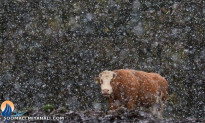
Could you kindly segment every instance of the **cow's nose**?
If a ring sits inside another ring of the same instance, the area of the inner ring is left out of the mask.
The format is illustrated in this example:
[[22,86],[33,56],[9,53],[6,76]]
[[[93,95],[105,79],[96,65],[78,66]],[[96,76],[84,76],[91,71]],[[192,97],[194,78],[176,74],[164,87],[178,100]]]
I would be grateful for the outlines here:
[[105,94],[109,94],[109,89],[106,89],[102,90],[102,93]]

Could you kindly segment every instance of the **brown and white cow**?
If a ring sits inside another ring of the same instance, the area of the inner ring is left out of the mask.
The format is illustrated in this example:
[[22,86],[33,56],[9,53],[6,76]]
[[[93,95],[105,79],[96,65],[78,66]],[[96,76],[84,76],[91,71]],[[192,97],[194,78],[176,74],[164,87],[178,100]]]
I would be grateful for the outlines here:
[[134,109],[136,105],[137,106],[144,107],[151,107],[152,114],[156,115],[158,118],[162,118],[162,112],[167,98],[168,84],[166,80],[163,77],[156,73],[150,73],[128,69],[120,69],[118,70],[110,71],[106,70],[100,73],[99,75],[100,76],[95,78],[95,81],[99,81],[101,85],[101,89],[102,95],[103,95],[108,98],[110,106],[110,110],[113,110],[118,108],[122,106],[128,109]]

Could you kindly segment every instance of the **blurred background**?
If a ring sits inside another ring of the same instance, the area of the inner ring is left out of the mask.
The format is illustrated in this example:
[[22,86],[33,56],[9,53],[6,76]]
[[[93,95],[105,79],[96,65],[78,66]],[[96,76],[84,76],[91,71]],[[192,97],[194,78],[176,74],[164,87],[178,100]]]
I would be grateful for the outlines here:
[[57,108],[60,107],[65,107],[70,110],[106,110],[108,105],[106,99],[100,95],[100,87],[93,80],[101,71],[126,68],[158,73],[165,77],[169,84],[169,97],[165,112],[166,117],[196,117],[200,118],[205,116],[205,25],[204,21],[205,9],[205,4],[203,0],[169,0],[165,2],[159,2],[155,0],[51,0],[1,0],[0,5],[0,101],[9,100],[15,103],[15,108],[19,110],[30,107],[42,107],[42,105],[50,104]]

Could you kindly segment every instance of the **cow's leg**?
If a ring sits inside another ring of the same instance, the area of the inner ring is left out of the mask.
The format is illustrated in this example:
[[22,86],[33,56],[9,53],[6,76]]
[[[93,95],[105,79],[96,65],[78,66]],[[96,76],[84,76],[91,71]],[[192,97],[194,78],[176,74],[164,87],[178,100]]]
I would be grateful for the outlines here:
[[110,98],[109,99],[109,108],[110,110],[114,110],[115,109],[114,104],[114,99]]
[[127,109],[131,110],[135,108],[136,104],[136,99],[137,101],[136,95],[137,94],[134,95],[129,97],[127,101],[128,101],[126,107]]
[[159,109],[158,110],[158,118],[163,119],[162,115],[163,113],[166,101],[163,101],[163,95],[164,97],[163,93],[164,94],[161,90],[160,96],[158,98]]
[[109,98],[109,108],[110,110],[114,110],[118,108],[119,106],[120,108],[120,104],[116,103],[119,102],[113,99],[114,98]]
[[152,115],[160,119],[163,119],[162,115],[163,111],[163,110],[162,106],[161,108],[159,104],[156,104],[152,106],[151,111]]
[[151,110],[153,111],[151,111],[153,115],[160,119],[163,119],[162,115],[164,108],[164,104],[162,100],[162,95],[158,96],[160,94],[157,94],[156,99],[156,103],[152,106]]
[[162,115],[164,108],[164,103],[162,101],[159,105],[161,106],[159,107],[158,111],[159,109],[158,113],[158,117],[159,119],[163,119]]

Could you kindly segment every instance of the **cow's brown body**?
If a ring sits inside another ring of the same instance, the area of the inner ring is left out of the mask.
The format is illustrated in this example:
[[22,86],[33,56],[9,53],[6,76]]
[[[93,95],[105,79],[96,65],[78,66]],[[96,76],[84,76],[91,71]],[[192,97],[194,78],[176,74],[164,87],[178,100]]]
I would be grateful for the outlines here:
[[113,90],[109,97],[106,97],[109,99],[110,107],[111,110],[116,109],[122,106],[126,107],[128,109],[134,109],[136,105],[137,106],[147,107],[151,107],[157,104],[157,109],[153,108],[152,112],[154,113],[157,111],[160,116],[163,109],[163,106],[167,98],[168,84],[166,80],[163,77],[156,73],[149,73],[141,71],[132,70],[128,69],[119,69],[121,70],[116,70],[112,71],[118,75],[110,81],[110,84]]
[[[166,102],[164,101],[168,98],[167,97],[168,84],[166,80],[158,74],[154,73],[147,73],[142,71],[128,70],[124,70],[122,69],[113,71],[117,73],[117,77],[111,81],[111,85],[113,89],[113,93],[112,94],[109,98],[110,105],[110,109],[114,109],[118,107],[114,105],[114,100],[119,100],[121,104],[122,105],[123,105],[129,109],[133,109],[136,105],[136,104],[147,107],[151,106],[157,102],[157,101],[161,101]],[[157,100],[158,96],[162,100]]]

